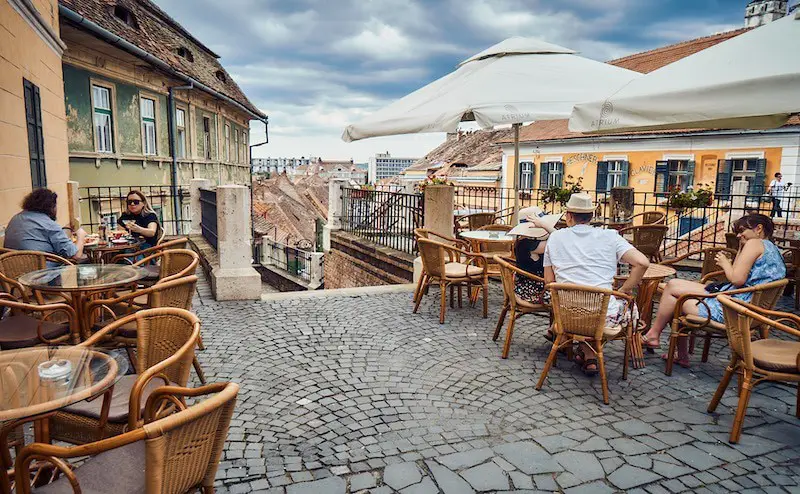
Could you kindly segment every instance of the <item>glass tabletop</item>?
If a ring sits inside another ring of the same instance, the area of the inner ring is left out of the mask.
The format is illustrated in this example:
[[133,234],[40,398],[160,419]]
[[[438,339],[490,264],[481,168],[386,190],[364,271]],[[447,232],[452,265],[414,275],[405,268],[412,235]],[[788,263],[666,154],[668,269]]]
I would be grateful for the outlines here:
[[101,241],[89,245],[85,245],[85,249],[90,251],[101,250],[119,250],[130,249],[138,247],[143,243],[142,240],[132,237],[122,237],[117,240]]
[[29,288],[42,291],[55,291],[88,290],[109,288],[123,285],[140,280],[147,275],[146,270],[136,266],[109,264],[84,264],[80,265],[61,266],[30,272],[19,277],[18,281]]
[[481,230],[477,230],[475,231],[466,231],[459,233],[462,237],[476,240],[499,241],[514,242],[514,237],[509,235],[505,232],[501,231]]
[[112,385],[128,371],[128,361],[123,352],[118,354],[113,350],[72,346],[51,346],[4,350],[0,352],[0,421],[18,419],[52,411],[99,394]]

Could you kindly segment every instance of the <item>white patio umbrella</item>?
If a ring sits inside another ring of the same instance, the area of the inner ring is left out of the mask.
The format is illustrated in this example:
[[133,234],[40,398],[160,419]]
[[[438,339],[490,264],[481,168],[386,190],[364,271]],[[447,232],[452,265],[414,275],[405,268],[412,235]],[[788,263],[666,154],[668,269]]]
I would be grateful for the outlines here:
[[[476,121],[484,130],[499,125],[514,124],[515,133],[515,164],[519,162],[518,138],[520,125],[525,122],[568,118],[575,103],[590,100],[618,89],[642,74],[578,56],[573,50],[531,38],[514,37],[505,40],[462,62],[455,71],[413,92],[363,120],[346,127],[341,139],[348,142],[371,137],[414,133],[455,132],[460,121]],[[518,173],[515,173],[514,183],[517,188]]]
[[592,102],[576,104],[568,126],[571,131],[598,133],[624,129],[629,131],[644,130],[700,128],[730,128],[762,129],[780,127],[794,113],[800,112],[800,10],[789,16],[735,37],[668,65],[630,82],[622,88]]

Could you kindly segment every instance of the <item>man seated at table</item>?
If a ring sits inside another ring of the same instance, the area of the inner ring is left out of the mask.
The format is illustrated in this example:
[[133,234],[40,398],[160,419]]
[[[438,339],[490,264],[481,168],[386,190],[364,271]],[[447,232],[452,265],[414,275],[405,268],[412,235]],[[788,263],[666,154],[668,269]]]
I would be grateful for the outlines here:
[[[615,230],[598,228],[589,225],[596,207],[587,193],[576,193],[571,196],[566,206],[565,220],[568,227],[554,232],[549,237],[544,256],[544,277],[547,282],[572,283],[611,290],[620,260],[631,265],[630,275],[618,292],[630,294],[639,283],[650,264],[648,258],[634,247]],[[606,326],[626,325],[630,320],[631,314],[624,301],[616,299],[612,296],[608,306]],[[576,360],[587,375],[594,375],[598,372],[597,362],[591,347],[584,343],[576,353]]]
[[73,242],[67,235],[62,227],[56,222],[57,212],[57,193],[45,188],[40,188],[34,190],[25,197],[22,204],[23,211],[16,214],[9,222],[6,228],[5,235],[4,247],[13,250],[27,250],[51,253],[68,259],[81,260],[84,256],[83,250],[87,233],[81,227],[75,232],[78,242]]

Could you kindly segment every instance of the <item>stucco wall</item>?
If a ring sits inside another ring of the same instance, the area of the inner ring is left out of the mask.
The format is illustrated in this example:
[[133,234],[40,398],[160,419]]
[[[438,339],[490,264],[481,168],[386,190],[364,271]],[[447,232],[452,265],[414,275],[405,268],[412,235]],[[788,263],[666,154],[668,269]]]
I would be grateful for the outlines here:
[[[28,148],[25,106],[23,88],[23,78],[28,80],[40,88],[44,149],[47,186],[59,194],[59,221],[66,222],[67,216],[66,183],[69,177],[67,139],[61,57],[26,21],[8,2],[4,1],[0,3],[0,178],[0,226],[5,225],[18,210],[22,199],[31,189],[31,172]],[[57,4],[57,0],[38,0],[33,3],[49,26],[58,32]]]

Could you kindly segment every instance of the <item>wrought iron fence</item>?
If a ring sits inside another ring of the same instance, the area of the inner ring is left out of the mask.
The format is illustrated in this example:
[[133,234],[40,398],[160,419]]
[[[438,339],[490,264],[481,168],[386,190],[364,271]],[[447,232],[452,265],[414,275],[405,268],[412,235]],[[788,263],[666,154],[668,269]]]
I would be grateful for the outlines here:
[[215,189],[200,189],[201,223],[202,236],[216,249],[218,244],[217,231],[217,195]]
[[423,210],[422,194],[418,194],[349,188],[342,188],[342,230],[356,235],[382,245],[407,253],[416,254],[417,248],[413,230],[422,226]]
[[[454,212],[456,216],[463,216],[474,213],[483,212],[496,212],[500,221],[508,224],[511,220],[516,197],[520,209],[532,206],[537,206],[547,213],[560,212],[562,206],[559,202],[547,200],[547,189],[519,189],[500,187],[455,186],[454,195]],[[609,197],[610,199],[610,191],[584,191],[589,194],[598,206],[597,218],[609,218],[611,215]]]
[[263,239],[262,241],[261,254],[267,256],[261,261],[275,266],[307,281],[311,281],[311,274],[312,252],[299,249],[281,243]]
[[189,190],[180,186],[162,185],[129,185],[119,186],[79,187],[79,196],[82,224],[83,228],[94,233],[98,231],[101,221],[113,228],[117,226],[121,214],[127,210],[126,199],[131,190],[138,190],[142,192],[157,215],[166,235],[181,235],[187,233],[190,229],[191,217],[189,210]]

